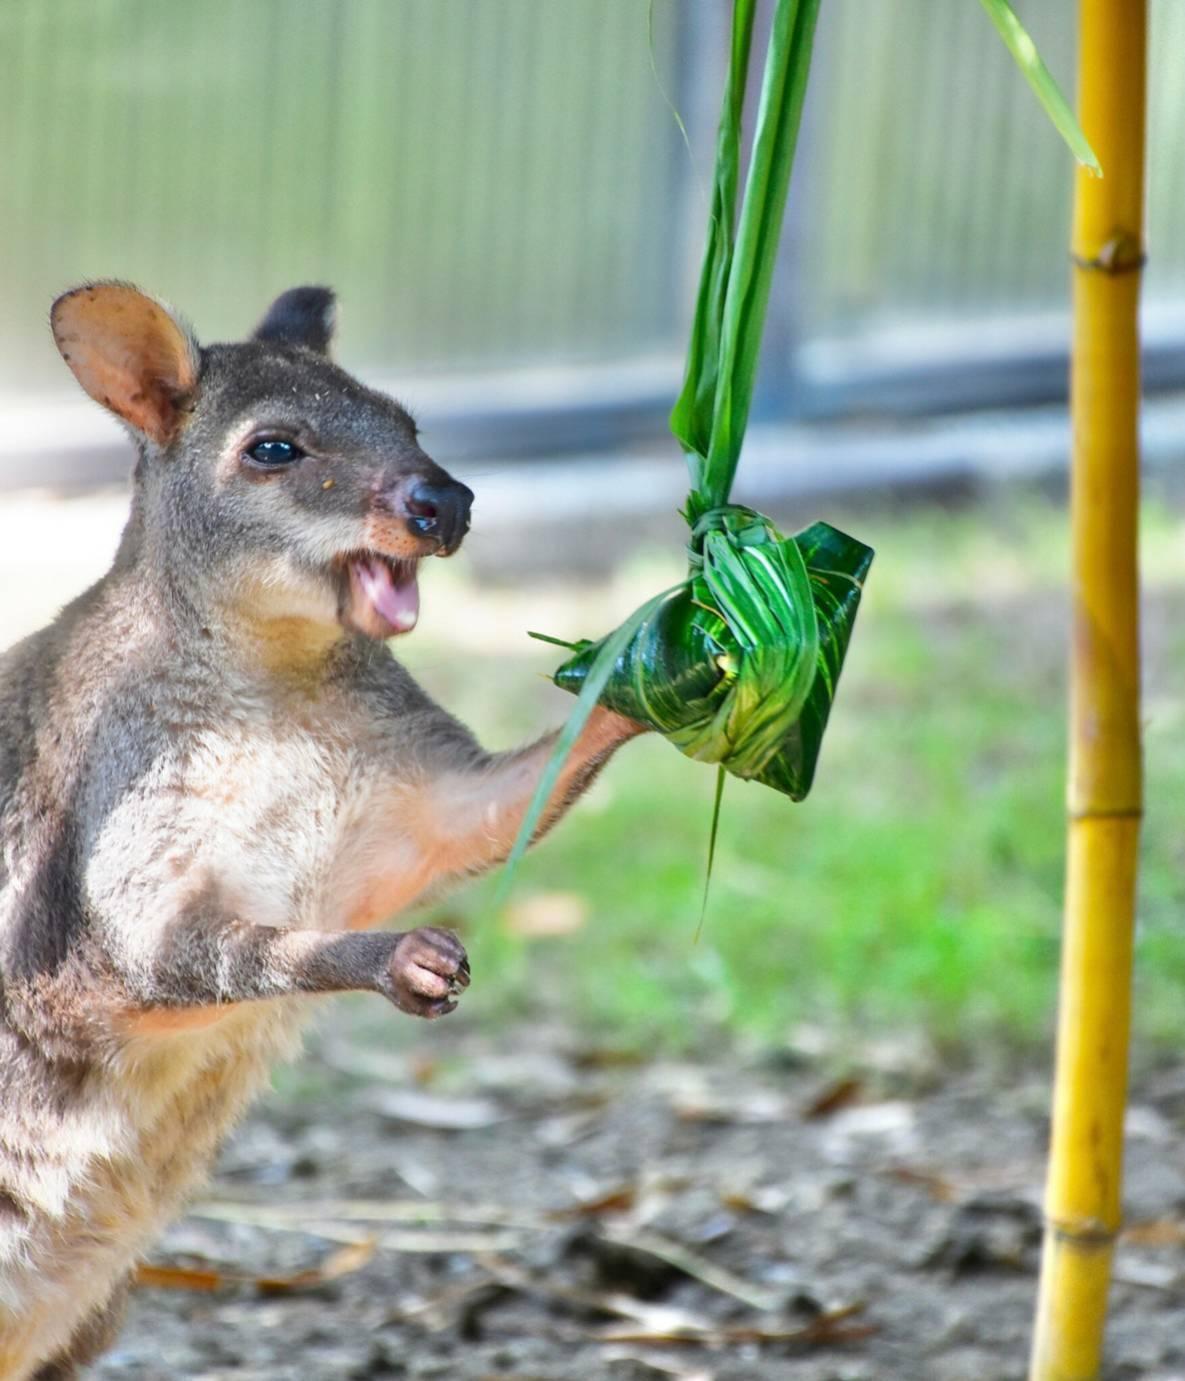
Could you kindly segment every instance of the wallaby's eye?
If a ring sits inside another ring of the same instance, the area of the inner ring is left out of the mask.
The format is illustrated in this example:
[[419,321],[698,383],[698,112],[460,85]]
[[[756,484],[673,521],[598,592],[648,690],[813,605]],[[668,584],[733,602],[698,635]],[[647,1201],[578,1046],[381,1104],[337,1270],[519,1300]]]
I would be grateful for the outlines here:
[[291,464],[303,457],[305,453],[293,443],[283,439],[264,439],[257,442],[245,451],[245,456],[259,467],[276,468]]

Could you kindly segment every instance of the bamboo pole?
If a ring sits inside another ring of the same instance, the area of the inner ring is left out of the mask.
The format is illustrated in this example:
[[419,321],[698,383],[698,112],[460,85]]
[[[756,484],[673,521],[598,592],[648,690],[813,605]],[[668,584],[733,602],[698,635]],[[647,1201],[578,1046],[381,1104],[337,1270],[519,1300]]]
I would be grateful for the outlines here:
[[1113,1245],[1121,1220],[1123,1130],[1129,1043],[1133,918],[1142,796],[1140,735],[1137,536],[1139,481],[1139,343],[1137,314],[1142,260],[1147,0],[1080,0],[1079,96],[1081,124],[1105,172],[1100,180],[1078,169],[1073,218],[1072,500],[1072,582],[1071,713],[1066,896],[1051,1151],[1046,1197],[1046,1226],[1030,1381],[1086,1381],[1099,1375]]

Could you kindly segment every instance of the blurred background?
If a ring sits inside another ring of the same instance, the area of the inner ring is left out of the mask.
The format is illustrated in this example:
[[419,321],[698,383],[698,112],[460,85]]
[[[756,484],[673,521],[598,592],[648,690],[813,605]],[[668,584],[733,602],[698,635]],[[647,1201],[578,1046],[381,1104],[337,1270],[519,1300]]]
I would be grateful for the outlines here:
[[[130,449],[120,430],[73,386],[44,326],[51,298],[83,277],[127,277],[180,307],[206,341],[246,334],[274,295],[297,282],[329,282],[341,297],[340,360],[413,407],[431,452],[478,491],[474,530],[460,559],[427,572],[425,621],[400,654],[492,744],[504,745],[561,719],[567,703],[544,679],[553,657],[525,634],[597,635],[680,570],[684,468],[664,424],[679,381],[703,237],[729,6],[680,0],[210,0],[199,6],[147,0],[12,0],[0,6],[0,292],[0,567],[5,641],[41,623],[109,559],[124,508]],[[832,0],[824,6],[740,494],[794,528],[822,516],[874,543],[878,555],[813,796],[803,807],[730,781],[710,905],[697,941],[713,776],[658,742],[631,746],[568,825],[520,872],[508,903],[486,882],[439,910],[465,927],[481,973],[468,1020],[505,1020],[540,986],[555,1010],[634,1042],[699,1043],[720,1031],[776,1042],[807,1026],[839,1039],[886,1020],[940,1042],[1034,1040],[1050,1028],[1061,881],[1068,213],[1072,162],[973,2]],[[1185,9],[1154,0],[1146,324],[1150,493],[1146,537],[1150,813],[1141,926],[1140,1019],[1149,1038],[1180,1037],[1182,850],[1175,812],[1185,781],[1180,738],[1185,637],[1171,616],[1185,573],[1175,466],[1185,446],[1185,77]],[[1073,29],[1061,0],[1029,0],[1023,15],[1054,73],[1073,87]]]

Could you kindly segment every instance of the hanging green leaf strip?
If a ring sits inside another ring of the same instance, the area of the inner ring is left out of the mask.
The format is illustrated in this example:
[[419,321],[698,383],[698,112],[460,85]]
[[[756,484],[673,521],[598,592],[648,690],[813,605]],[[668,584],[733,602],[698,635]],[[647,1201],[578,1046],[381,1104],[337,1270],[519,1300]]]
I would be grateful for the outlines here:
[[735,210],[741,151],[742,107],[755,5],[753,0],[736,0],[733,16],[731,59],[719,130],[713,203],[683,389],[671,415],[671,428],[687,454],[692,486],[687,515],[693,524],[703,512],[727,504],[748,419],[765,316],[792,167],[820,0],[779,0],[773,18],[751,157],[739,219]]
[[1058,132],[1078,162],[1097,176],[1102,176],[1103,170],[1072,109],[1040,55],[1035,44],[1007,0],[980,0],[1013,57],[1017,65]]
[[756,0],[736,0],[733,13],[729,66],[719,127],[708,234],[691,334],[683,388],[671,414],[671,429],[687,451],[693,490],[702,488],[696,457],[706,457],[710,449],[720,353],[720,333],[730,274],[735,230],[735,215],[740,163],[743,108]]
[[767,305],[774,271],[810,65],[819,0],[800,0],[775,7],[750,162],[722,320],[719,374],[712,434],[701,492],[717,505],[727,502],[741,450],[753,394]]
[[[702,564],[694,558],[688,580],[637,621],[629,641],[613,644],[614,661],[600,692],[601,703],[660,732],[689,757],[719,764],[738,777],[760,781],[800,801],[809,790],[872,553],[869,547],[821,522],[788,541],[752,510],[735,507],[720,512],[719,526],[703,533]],[[587,678],[606,654],[608,642],[586,643],[555,674],[556,684],[575,693],[587,689]]]

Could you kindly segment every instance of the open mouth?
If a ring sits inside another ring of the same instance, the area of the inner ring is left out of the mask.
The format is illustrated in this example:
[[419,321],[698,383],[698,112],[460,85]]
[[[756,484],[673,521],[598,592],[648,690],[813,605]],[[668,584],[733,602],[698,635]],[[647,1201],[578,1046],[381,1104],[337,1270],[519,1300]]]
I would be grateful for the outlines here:
[[370,637],[385,639],[409,632],[417,623],[419,612],[419,591],[416,577],[418,560],[393,558],[371,551],[353,554],[345,559],[346,587],[343,591],[341,615],[343,622]]

